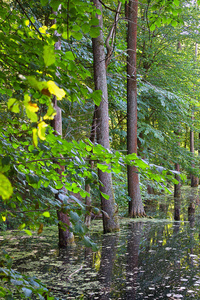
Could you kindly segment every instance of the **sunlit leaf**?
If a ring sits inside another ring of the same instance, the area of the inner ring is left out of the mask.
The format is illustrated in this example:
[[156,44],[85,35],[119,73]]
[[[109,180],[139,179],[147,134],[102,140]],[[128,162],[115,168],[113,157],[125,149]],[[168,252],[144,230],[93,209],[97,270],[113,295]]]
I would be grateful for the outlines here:
[[26,232],[29,236],[32,236],[32,232],[30,230],[25,229],[22,231]]
[[103,197],[104,198],[107,200],[109,200],[109,195],[106,194],[100,191],[100,193]]
[[61,100],[65,95],[66,94],[65,91],[57,86],[54,81],[49,81],[47,82],[47,86],[49,90],[49,91],[51,94],[56,96],[57,98],[57,100]]
[[33,128],[32,133],[33,144],[36,148],[38,145],[38,135],[37,134],[38,130],[35,128]]
[[19,113],[20,111],[19,107],[19,103],[17,99],[13,98],[11,98],[9,99],[7,104],[8,108],[9,109],[13,112],[15,113]]
[[55,55],[54,46],[52,45],[45,45],[43,49],[43,56],[44,62],[46,66],[47,67],[55,63]]
[[44,121],[43,121],[39,123],[38,126],[38,136],[41,140],[45,140],[46,139],[45,134],[46,129],[47,125]]
[[50,213],[47,211],[42,214],[44,217],[45,217],[49,218],[50,217]]
[[9,199],[13,192],[13,188],[9,180],[4,174],[0,173],[0,196],[1,196],[3,200],[8,199]]

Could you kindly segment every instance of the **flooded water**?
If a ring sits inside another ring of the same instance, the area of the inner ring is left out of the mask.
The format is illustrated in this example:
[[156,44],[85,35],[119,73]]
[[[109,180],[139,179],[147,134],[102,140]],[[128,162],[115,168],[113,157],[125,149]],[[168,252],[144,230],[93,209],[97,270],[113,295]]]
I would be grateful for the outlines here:
[[[200,299],[200,211],[198,189],[184,188],[182,199],[174,201],[173,197],[160,197],[156,200],[147,201],[146,212],[154,218],[132,220],[128,219],[121,220],[121,229],[119,233],[103,235],[96,229],[102,226],[101,221],[96,222],[90,237],[97,243],[99,250],[93,254],[91,249],[85,248],[80,242],[66,250],[57,250],[57,232],[55,228],[49,228],[43,236],[12,238],[9,245],[4,244],[8,252],[14,252],[14,268],[22,273],[36,276],[52,290],[52,294],[60,299],[134,299]],[[174,213],[177,220],[174,222]]]

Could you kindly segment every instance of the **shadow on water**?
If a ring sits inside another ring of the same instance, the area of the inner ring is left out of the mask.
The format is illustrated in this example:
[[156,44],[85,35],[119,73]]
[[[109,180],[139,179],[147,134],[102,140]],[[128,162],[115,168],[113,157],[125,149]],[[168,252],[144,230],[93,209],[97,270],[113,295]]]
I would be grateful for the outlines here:
[[199,265],[200,257],[199,241],[200,231],[199,189],[183,188],[182,198],[162,197],[158,200],[154,200],[146,206],[146,211],[155,218],[151,219],[138,219],[134,220],[122,219],[120,233],[104,235],[95,232],[91,233],[91,237],[99,245],[99,250],[93,254],[92,249],[87,249],[79,242],[75,245],[65,250],[57,250],[57,232],[49,229],[44,237],[23,238],[14,240],[9,243],[3,245],[6,250],[12,252],[14,247],[16,252],[14,266],[20,272],[36,276],[42,280],[52,290],[52,294],[60,299],[99,299],[103,300],[116,299],[133,300],[154,299],[200,299],[200,269]]

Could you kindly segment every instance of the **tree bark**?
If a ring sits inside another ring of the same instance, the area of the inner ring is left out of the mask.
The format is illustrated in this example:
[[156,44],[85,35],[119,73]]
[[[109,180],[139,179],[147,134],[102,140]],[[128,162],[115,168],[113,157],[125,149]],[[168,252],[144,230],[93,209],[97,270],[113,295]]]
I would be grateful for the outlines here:
[[[59,247],[64,248],[70,243],[74,243],[74,238],[73,233],[68,229],[71,225],[71,223],[68,215],[61,210],[57,210],[57,215],[59,223],[58,222],[59,238]],[[53,101],[54,109],[56,110],[56,114],[54,118],[51,122],[51,126],[52,126],[54,130],[56,135],[58,135],[62,137],[62,112],[60,108],[59,108],[57,104],[57,100],[56,96],[53,96]],[[61,42],[58,37],[58,41],[55,44],[55,50],[61,50]],[[57,169],[57,173],[58,173],[61,179],[62,176],[62,172],[65,170],[64,166],[60,166],[60,169]],[[55,195],[55,198],[61,202],[63,201],[59,199],[59,193]],[[64,187],[60,190],[65,193],[65,188]],[[54,32],[55,36],[59,36],[57,32],[57,31]],[[61,5],[59,5],[58,12],[61,8]],[[56,11],[55,14],[57,14]]]
[[[137,153],[137,89],[136,66],[136,58],[137,36],[137,22],[138,0],[130,0],[126,7],[127,17],[128,21],[127,44],[128,51],[127,52],[128,56],[127,57],[127,146],[128,154]],[[127,174],[128,178],[128,194],[131,200],[129,202],[129,216],[131,217],[144,216],[145,214],[140,192],[139,179],[137,168],[133,166],[128,166]]]
[[[59,247],[63,248],[67,246],[69,243],[73,243],[74,239],[73,233],[68,229],[71,225],[70,220],[68,215],[61,210],[57,210],[57,215],[59,223],[58,222],[59,238]],[[55,96],[53,98],[54,109],[55,109],[57,113],[51,123],[56,135],[58,135],[62,136],[62,115],[61,110],[57,105],[57,100]],[[57,173],[60,175],[60,179],[62,177],[62,173],[65,169],[64,166],[60,166],[60,167],[61,168],[57,169]],[[59,193],[55,195],[55,198],[61,202],[63,201],[59,199]],[[60,190],[63,192],[66,190],[64,188]]]
[[[174,184],[174,198],[180,198],[181,196],[181,179],[179,175],[177,174],[175,174],[175,179],[179,182],[178,184]],[[180,165],[177,163],[179,162],[175,163],[175,171],[180,172]],[[175,133],[178,137],[179,136],[180,130],[179,128],[176,133],[175,131]],[[180,142],[178,140],[178,146],[180,146]]]
[[[190,151],[194,157],[194,132],[192,128],[190,131]],[[199,183],[199,178],[197,177],[193,174],[191,174],[191,187],[198,187]],[[194,119],[194,112],[192,112],[192,122]],[[192,168],[196,167],[195,166],[193,162],[192,164]]]
[[[94,74],[95,90],[102,90],[102,100],[99,106],[96,110],[97,134],[97,142],[104,147],[108,149],[110,148],[109,141],[109,125],[108,104],[108,100],[107,83],[105,61],[104,42],[102,29],[103,27],[103,20],[102,14],[97,16],[99,20],[100,34],[97,38],[92,39],[93,50],[94,66]],[[100,185],[100,191],[108,195],[110,200],[106,200],[101,193],[101,206],[103,213],[103,223],[104,233],[112,232],[119,230],[119,225],[114,196],[112,185],[112,177],[111,173],[103,172],[100,170],[98,170],[98,174]],[[97,9],[100,9],[102,12],[102,6],[99,0],[92,0]]]
[[[190,131],[190,151],[194,157],[194,132],[192,128]],[[191,187],[198,187],[199,183],[199,178],[192,174],[191,175]],[[196,63],[198,52],[198,45],[199,44],[195,43],[195,61]],[[194,120],[194,106],[192,109],[192,124]],[[192,164],[192,168],[196,167],[195,166],[193,162]]]
[[[91,198],[90,196],[86,196],[85,201],[86,207],[85,224],[88,228],[90,226],[91,220]],[[90,136],[90,140],[94,145],[96,134],[96,106],[95,106],[93,118],[92,123]],[[90,184],[88,183],[86,183],[85,187],[85,191],[89,193],[90,195]],[[90,160],[89,163],[92,170],[94,166],[94,161]]]

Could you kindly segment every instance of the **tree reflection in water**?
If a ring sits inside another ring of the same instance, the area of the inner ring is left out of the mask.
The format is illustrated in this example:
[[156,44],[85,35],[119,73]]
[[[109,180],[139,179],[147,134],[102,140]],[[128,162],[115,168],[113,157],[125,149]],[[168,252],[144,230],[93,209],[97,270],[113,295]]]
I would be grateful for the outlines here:
[[100,291],[100,295],[99,299],[103,300],[107,300],[110,299],[110,295],[112,279],[113,269],[118,241],[118,236],[117,234],[113,235],[109,234],[103,237],[102,244],[101,260],[99,272],[98,276],[99,278],[99,282],[100,282],[102,286],[102,290]]
[[127,259],[126,280],[126,299],[129,300],[133,299],[132,300],[136,299],[136,293],[138,286],[137,280],[138,272],[138,264],[139,250],[141,237],[142,233],[143,224],[144,223],[135,221],[130,223],[129,223],[128,227],[129,231],[128,241],[127,248]]

